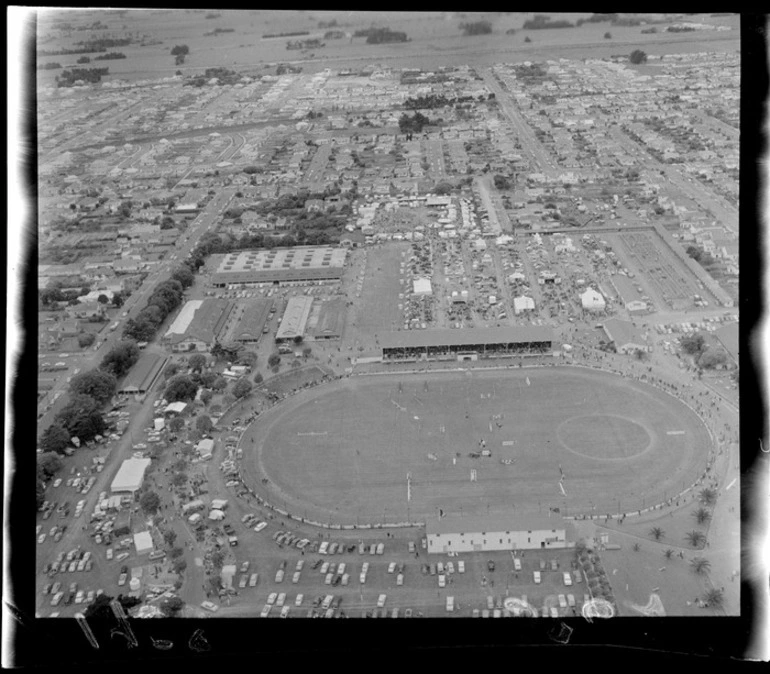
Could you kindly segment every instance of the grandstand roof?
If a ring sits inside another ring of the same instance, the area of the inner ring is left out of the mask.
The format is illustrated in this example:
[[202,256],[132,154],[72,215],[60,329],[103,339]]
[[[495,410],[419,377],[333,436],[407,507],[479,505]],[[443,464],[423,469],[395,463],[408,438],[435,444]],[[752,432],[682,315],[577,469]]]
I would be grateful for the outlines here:
[[478,328],[472,329],[434,329],[407,331],[396,331],[380,333],[379,340],[383,349],[392,348],[422,348],[430,346],[454,346],[510,343],[551,342],[553,338],[553,332],[551,328],[532,326],[517,326],[513,327]]
[[142,393],[148,390],[164,365],[167,359],[166,357],[159,354],[145,352],[127,375],[119,390],[122,393]]

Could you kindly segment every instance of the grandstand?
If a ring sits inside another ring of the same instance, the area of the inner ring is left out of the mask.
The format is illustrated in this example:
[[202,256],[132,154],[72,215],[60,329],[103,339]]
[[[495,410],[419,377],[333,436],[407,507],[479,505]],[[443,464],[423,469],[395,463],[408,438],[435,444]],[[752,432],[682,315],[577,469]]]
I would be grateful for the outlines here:
[[553,332],[550,328],[540,327],[518,326],[514,327],[484,328],[463,330],[435,329],[408,331],[395,331],[382,333],[379,338],[382,349],[383,361],[414,360],[475,360],[482,358],[512,356],[534,356],[551,355],[553,346]]

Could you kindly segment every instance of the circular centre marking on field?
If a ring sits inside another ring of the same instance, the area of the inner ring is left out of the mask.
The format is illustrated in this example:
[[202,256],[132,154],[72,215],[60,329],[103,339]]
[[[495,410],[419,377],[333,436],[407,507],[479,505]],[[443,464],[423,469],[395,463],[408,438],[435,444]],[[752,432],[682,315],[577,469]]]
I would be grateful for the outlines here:
[[557,436],[561,444],[571,452],[589,458],[607,460],[616,460],[627,459],[640,455],[650,448],[652,441],[651,436],[643,426],[632,420],[623,416],[606,414],[596,414],[573,417],[562,422],[557,429]]

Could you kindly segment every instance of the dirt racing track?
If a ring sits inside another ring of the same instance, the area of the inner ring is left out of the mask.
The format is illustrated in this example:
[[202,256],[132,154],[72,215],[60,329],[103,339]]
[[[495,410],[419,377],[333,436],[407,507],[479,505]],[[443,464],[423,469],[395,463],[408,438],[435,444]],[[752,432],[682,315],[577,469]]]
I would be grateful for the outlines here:
[[568,516],[628,512],[659,503],[687,489],[704,471],[712,439],[696,413],[671,395],[642,382],[584,367],[534,368],[349,377],[300,392],[258,417],[243,435],[242,479],[262,498],[297,517],[330,524],[367,524],[423,521],[440,510],[461,515],[548,513],[551,507]]

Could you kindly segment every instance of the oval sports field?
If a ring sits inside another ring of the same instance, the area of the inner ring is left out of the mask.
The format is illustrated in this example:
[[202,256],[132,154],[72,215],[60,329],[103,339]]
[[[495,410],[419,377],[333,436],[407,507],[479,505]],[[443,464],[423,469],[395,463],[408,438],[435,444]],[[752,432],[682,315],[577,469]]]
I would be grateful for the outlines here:
[[[568,515],[628,512],[663,501],[693,483],[705,468],[711,440],[705,427],[695,413],[677,399],[650,385],[615,375],[581,368],[547,368],[349,377],[301,392],[258,417],[244,435],[243,479],[263,497],[299,517],[339,524],[421,521],[439,512],[462,515],[546,513],[553,507]],[[487,450],[492,456],[470,457]]]

